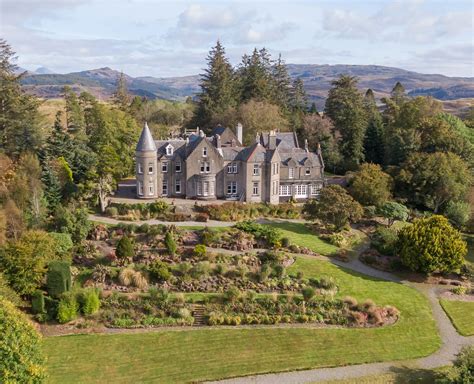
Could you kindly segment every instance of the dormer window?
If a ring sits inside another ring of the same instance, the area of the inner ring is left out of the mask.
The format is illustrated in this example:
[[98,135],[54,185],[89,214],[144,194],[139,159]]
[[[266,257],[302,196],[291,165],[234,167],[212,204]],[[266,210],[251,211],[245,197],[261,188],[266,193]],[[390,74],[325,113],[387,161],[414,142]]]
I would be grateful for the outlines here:
[[203,147],[202,154],[203,157],[207,157],[207,147]]
[[166,155],[169,156],[173,155],[174,149],[174,147],[170,144],[169,143],[166,147]]

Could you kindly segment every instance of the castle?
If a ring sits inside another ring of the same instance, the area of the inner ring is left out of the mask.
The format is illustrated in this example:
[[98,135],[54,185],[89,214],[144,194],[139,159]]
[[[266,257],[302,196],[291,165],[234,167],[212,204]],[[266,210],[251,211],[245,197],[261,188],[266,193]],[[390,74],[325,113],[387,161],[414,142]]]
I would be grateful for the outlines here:
[[148,199],[162,197],[197,199],[223,199],[247,202],[265,202],[276,204],[290,199],[303,200],[316,197],[325,183],[324,174],[324,164],[320,147],[314,152],[310,151],[306,140],[303,149],[299,145],[295,132],[271,132],[257,135],[254,143],[249,146],[242,146],[243,128],[239,123],[234,133],[230,128],[216,127],[210,136],[206,136],[203,131],[198,129],[183,137],[164,140],[154,140],[146,122],[136,148],[136,192],[139,199]]

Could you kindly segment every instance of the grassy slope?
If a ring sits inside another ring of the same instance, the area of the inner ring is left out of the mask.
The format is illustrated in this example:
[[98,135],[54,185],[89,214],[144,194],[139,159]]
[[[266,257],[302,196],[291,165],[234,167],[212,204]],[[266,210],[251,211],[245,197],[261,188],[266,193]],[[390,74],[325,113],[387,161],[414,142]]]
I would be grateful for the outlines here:
[[413,358],[430,354],[439,348],[440,342],[427,300],[415,290],[399,284],[379,281],[346,271],[326,262],[302,256],[291,269],[304,271],[305,277],[327,275],[334,276],[341,289],[340,295],[351,295],[361,300],[372,298],[379,304],[392,304],[401,310],[401,320],[393,326],[374,329],[307,329],[301,328],[207,329],[187,331],[180,330],[131,334],[70,336],[47,338],[45,342],[51,383],[90,383],[109,382],[120,383],[137,382],[146,383],[157,382],[164,383],[197,381],[268,372]]
[[474,302],[458,301],[444,300],[440,300],[441,305],[460,334],[466,336],[474,335]]
[[282,237],[288,237],[292,243],[309,248],[310,249],[323,255],[329,255],[338,251],[339,248],[324,241],[314,235],[306,225],[302,223],[285,222],[283,223],[275,223],[267,224],[280,230],[282,234]]

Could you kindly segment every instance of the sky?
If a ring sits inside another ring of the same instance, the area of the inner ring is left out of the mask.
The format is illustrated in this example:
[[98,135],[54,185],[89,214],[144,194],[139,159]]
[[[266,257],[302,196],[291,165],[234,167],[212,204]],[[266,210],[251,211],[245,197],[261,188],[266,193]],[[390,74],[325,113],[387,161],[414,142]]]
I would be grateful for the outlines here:
[[19,66],[31,70],[44,66],[58,73],[65,73],[108,66],[134,76],[149,76],[162,77],[192,75],[203,72],[209,50],[220,38],[233,65],[238,65],[243,53],[249,53],[255,48],[266,47],[275,58],[280,52],[287,63],[304,64],[366,64],[398,67],[423,73],[438,73],[450,76],[474,76],[474,53],[473,0],[411,0],[389,1],[376,0],[282,1],[257,0],[225,1],[97,0],[0,0],[0,38],[6,39],[17,53]]

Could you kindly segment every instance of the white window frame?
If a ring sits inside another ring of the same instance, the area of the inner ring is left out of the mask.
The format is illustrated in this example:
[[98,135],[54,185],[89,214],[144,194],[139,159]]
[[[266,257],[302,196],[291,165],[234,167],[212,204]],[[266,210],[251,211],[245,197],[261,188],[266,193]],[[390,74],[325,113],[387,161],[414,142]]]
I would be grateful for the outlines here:
[[198,196],[202,196],[202,182],[198,182],[196,186],[196,193]]
[[307,176],[311,175],[311,169],[310,167],[306,167],[305,170],[305,175]]
[[200,173],[210,173],[210,162],[208,161],[203,161],[202,163],[201,161]]
[[292,196],[292,186],[288,184],[280,184],[279,189],[279,195],[282,196]]
[[231,196],[233,195],[237,195],[237,182],[235,181],[231,181],[227,183],[227,195]]
[[207,147],[203,147],[202,151],[202,155],[203,157],[207,157],[208,153],[207,151]]
[[294,178],[295,170],[293,167],[289,167],[288,174],[289,179],[293,179]]
[[163,173],[167,173],[168,171],[168,161],[164,161],[163,163],[162,161],[162,171]]
[[203,181],[203,196],[209,196],[210,194],[210,182],[208,181]]
[[148,164],[148,174],[153,174],[153,170],[154,166],[153,168],[153,163],[151,162],[149,163]]
[[168,146],[166,148],[166,155],[168,156],[172,156],[174,151],[174,147],[170,144],[168,144]]
[[234,174],[238,173],[238,167],[237,163],[229,163],[227,166],[227,173],[230,174]]
[[238,173],[238,165],[237,163],[233,163],[233,173],[236,174]]
[[182,172],[182,165],[181,161],[176,161],[175,166],[175,172],[178,173]]
[[181,194],[181,181],[182,180],[178,179],[176,180],[175,181],[175,193],[177,194]]
[[138,181],[138,195],[143,196],[143,185],[141,181]]
[[304,184],[298,184],[297,186],[296,184],[295,196],[298,197],[307,197],[308,195],[308,185]]
[[139,174],[143,174],[142,164],[139,162],[137,163],[138,173]]
[[321,186],[319,185],[315,185],[314,183],[311,187],[311,195],[313,196],[317,196],[319,195],[321,190]]
[[259,176],[260,174],[260,168],[259,164],[254,163],[253,168],[253,175],[255,176]]
[[149,186],[149,196],[153,196],[154,194],[154,186],[155,185],[151,184]]
[[164,196],[168,196],[168,184],[167,180],[163,180],[162,187],[162,195]]
[[252,191],[252,196],[259,196],[260,194],[259,182],[253,182]]

